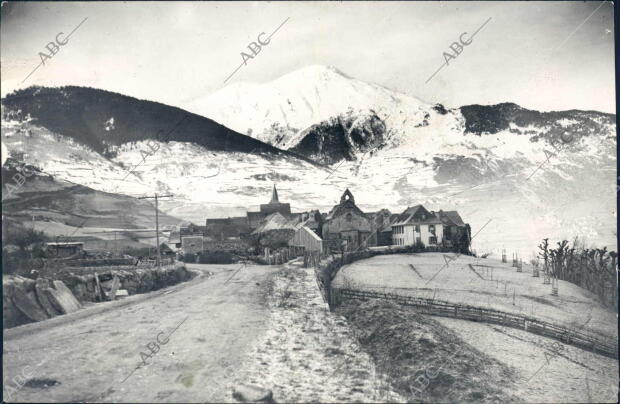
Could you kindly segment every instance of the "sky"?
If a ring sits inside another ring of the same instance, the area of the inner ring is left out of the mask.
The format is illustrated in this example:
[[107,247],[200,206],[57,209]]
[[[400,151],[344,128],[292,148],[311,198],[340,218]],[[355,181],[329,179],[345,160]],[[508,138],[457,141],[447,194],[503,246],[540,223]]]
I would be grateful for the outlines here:
[[[2,2],[0,28],[1,96],[17,89],[37,85],[49,86],[76,85],[94,87],[180,107],[238,81],[267,82],[307,65],[331,65],[351,77],[378,84],[432,103],[439,102],[449,107],[473,104],[491,104],[513,102],[528,108],[542,110],[586,109],[615,113],[613,5],[609,2],[366,2]],[[223,82],[242,62],[241,54],[263,31],[268,35],[285,22],[260,52],[237,71],[227,83]],[[444,52],[451,52],[450,45],[463,35],[464,40],[489,20],[462,51],[429,80],[430,76],[445,62]],[[59,35],[60,42],[79,25],[66,44],[42,65],[40,54]]]

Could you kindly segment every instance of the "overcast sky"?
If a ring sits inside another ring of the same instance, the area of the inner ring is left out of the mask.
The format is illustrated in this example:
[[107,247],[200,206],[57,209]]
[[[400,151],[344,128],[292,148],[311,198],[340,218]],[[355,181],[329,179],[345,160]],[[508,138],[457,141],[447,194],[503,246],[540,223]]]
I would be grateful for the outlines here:
[[[239,81],[265,82],[307,65],[332,65],[348,75],[432,102],[440,102],[450,107],[476,103],[487,104],[510,101],[529,108],[542,110],[589,109],[615,113],[613,6],[608,2],[544,2],[212,2],[190,3],[180,2],[10,3],[2,5],[1,34],[2,96],[15,89],[35,85],[84,85],[178,106],[222,88],[226,78],[242,61],[240,53],[262,32],[271,33],[287,18],[291,17],[260,53],[237,72],[227,84]],[[472,33],[490,18],[489,22],[448,66],[444,66],[429,82],[424,83],[444,62],[443,52],[464,32]],[[40,67],[23,83],[24,79],[40,62],[39,52],[62,31],[61,40],[87,17],[87,19],[53,58]]]

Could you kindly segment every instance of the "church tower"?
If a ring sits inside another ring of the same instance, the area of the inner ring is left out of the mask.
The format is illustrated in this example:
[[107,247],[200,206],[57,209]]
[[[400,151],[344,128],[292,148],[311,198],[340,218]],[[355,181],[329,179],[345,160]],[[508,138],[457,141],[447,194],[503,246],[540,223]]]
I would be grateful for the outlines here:
[[278,204],[281,202],[279,202],[277,190],[275,184],[273,186],[271,201],[268,203],[273,204]]
[[290,216],[291,212],[290,205],[289,203],[281,203],[279,200],[278,194],[275,184],[274,184],[272,191],[271,201],[267,204],[260,204],[260,212],[266,215],[273,213],[278,212],[282,214],[286,217]]

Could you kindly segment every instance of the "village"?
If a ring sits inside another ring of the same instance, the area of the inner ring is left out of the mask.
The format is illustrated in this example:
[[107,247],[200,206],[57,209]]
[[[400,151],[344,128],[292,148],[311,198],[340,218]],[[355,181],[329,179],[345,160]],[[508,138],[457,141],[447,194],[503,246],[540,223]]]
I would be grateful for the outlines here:
[[617,165],[616,38],[618,16],[611,2],[417,2],[413,1],[243,2],[55,2],[3,1],[2,6],[2,92],[0,101],[2,180],[3,403],[576,403],[619,402],[618,296]]
[[292,212],[290,203],[281,202],[274,183],[269,203],[261,204],[258,212],[247,211],[246,216],[222,218],[206,218],[205,227],[191,224],[170,232],[168,247],[177,253],[182,260],[189,262],[216,263],[216,254],[226,253],[227,258],[254,255],[263,263],[280,264],[285,258],[315,253],[321,254],[352,252],[372,247],[389,246],[407,246],[416,247],[418,251],[436,251],[468,253],[472,229],[463,220],[457,211],[430,211],[421,205],[409,206],[401,213],[392,213],[387,209],[371,212],[363,212],[357,205],[352,192],[347,188],[340,197],[340,202],[327,213],[316,210],[301,212]]
[[[44,242],[43,267],[4,279],[5,350],[12,357],[7,371],[12,375],[37,360],[36,375],[27,380],[14,377],[5,383],[5,397],[27,402],[53,393],[52,401],[139,401],[146,397],[153,401],[252,402],[408,402],[412,400],[474,402],[480,399],[508,402],[531,396],[533,388],[542,403],[555,396],[569,401],[582,396],[582,390],[569,389],[574,380],[568,376],[587,366],[595,370],[598,380],[585,379],[594,389],[586,392],[592,400],[607,400],[615,395],[613,376],[618,370],[615,319],[617,296],[606,280],[599,280],[598,298],[562,275],[559,260],[542,245],[541,261],[524,262],[520,259],[478,257],[470,250],[471,230],[456,211],[434,211],[417,204],[394,214],[386,209],[367,213],[360,209],[351,190],[345,188],[338,203],[326,213],[315,210],[294,213],[273,185],[268,202],[240,217],[206,218],[204,226],[192,224],[161,230],[161,243],[133,256],[118,237],[112,244],[90,244],[91,240],[67,239]],[[49,364],[42,349],[32,356],[22,355],[19,348],[59,333],[83,337],[85,343],[70,352],[71,343],[63,347]],[[103,339],[110,352],[100,356],[97,366],[103,372],[89,376],[98,387],[76,384],[75,374],[89,373],[91,362],[78,360]],[[455,378],[475,365],[480,378]],[[158,379],[157,388],[141,383],[143,377]],[[500,349],[487,350],[488,341],[494,341]],[[115,331],[130,326],[132,335]],[[512,381],[527,377],[524,387]],[[552,389],[542,389],[553,381],[559,385]],[[582,305],[592,307],[586,317]]]

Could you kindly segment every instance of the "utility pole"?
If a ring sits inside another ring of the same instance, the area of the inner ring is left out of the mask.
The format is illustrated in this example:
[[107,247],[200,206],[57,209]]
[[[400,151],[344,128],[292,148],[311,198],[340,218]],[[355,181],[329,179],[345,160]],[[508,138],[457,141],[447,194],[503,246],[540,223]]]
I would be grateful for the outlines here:
[[147,196],[149,197],[141,197],[137,199],[155,199],[155,208],[156,230],[157,253],[156,259],[158,270],[161,270],[160,244],[159,239],[159,229],[158,206],[158,202],[159,198],[164,198],[173,197],[173,195],[158,195],[156,192],[153,197]]

